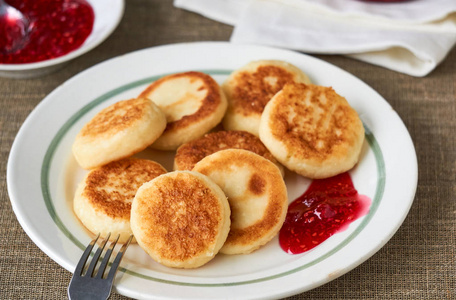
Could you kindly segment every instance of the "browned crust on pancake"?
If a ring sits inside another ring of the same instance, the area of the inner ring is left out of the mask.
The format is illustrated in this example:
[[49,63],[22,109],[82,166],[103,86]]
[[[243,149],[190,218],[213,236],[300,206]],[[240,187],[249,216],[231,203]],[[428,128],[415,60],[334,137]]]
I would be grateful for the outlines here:
[[207,89],[206,97],[202,100],[199,108],[194,114],[183,116],[181,119],[170,122],[168,122],[165,131],[165,133],[169,131],[176,131],[181,128],[185,128],[196,123],[200,120],[205,119],[216,111],[222,102],[221,95],[221,90],[217,82],[210,76],[201,72],[191,71],[169,75],[159,79],[151,84],[141,93],[139,97],[147,97],[164,82],[170,80],[181,77],[194,77],[194,80],[200,80],[204,83],[199,89]]
[[256,173],[254,173],[251,177],[248,182],[248,189],[252,194],[259,195],[263,194],[265,191],[267,182],[258,174]]
[[[258,240],[258,237],[262,237],[268,234],[272,229],[278,225],[278,222],[283,222],[288,201],[286,187],[279,170],[274,164],[262,157],[254,153],[238,149],[223,150],[225,153],[229,151],[229,155],[219,156],[215,159],[211,159],[211,164],[205,166],[197,165],[194,170],[210,177],[211,170],[223,170],[229,168],[233,165],[242,166],[254,171],[249,180],[245,197],[258,196],[264,193],[268,193],[268,204],[261,219],[253,224],[244,228],[237,228],[231,227],[228,237],[225,244],[248,245]],[[232,207],[231,220],[231,224],[235,223],[236,213]],[[243,199],[239,198],[235,201],[243,201]],[[234,201],[229,198],[228,201]]]
[[[139,120],[142,119],[146,111],[150,107],[149,99],[143,98],[137,98],[120,101],[102,110],[90,121],[81,129],[80,136],[93,136],[103,134],[114,134],[127,128]],[[121,114],[119,113],[125,109],[125,113]]]
[[[293,156],[302,159],[310,159],[315,163],[322,162],[330,158],[344,158],[358,139],[360,133],[364,132],[362,123],[359,118],[357,113],[348,103],[346,99],[337,94],[332,88],[314,85],[298,84],[294,83],[285,85],[282,91],[274,101],[274,107],[269,117],[269,127],[273,136],[284,144],[287,149],[293,152]],[[289,117],[291,113],[296,113],[296,117],[290,122]],[[315,114],[321,113],[316,119]]]
[[259,138],[252,134],[244,131],[219,131],[206,134],[206,135],[201,138],[185,144],[179,147],[176,153],[175,160],[175,166],[180,170],[192,170],[196,163],[205,157],[220,150],[229,149],[243,149],[251,151],[266,158],[276,164],[278,163],[269,151],[264,145]]
[[[266,235],[276,226],[279,219],[283,211],[278,200],[273,200],[275,201],[269,203],[265,211],[265,213],[261,221],[254,224],[245,228],[232,228],[229,233],[226,242],[227,244],[231,243],[239,245],[248,245],[257,240],[258,236],[262,237]],[[233,223],[233,216],[231,219]],[[259,247],[263,245],[258,245]]]
[[162,258],[171,261],[186,261],[207,251],[217,240],[223,217],[220,201],[217,196],[200,178],[188,173],[168,174],[156,179],[153,185],[144,190],[136,197],[137,205],[136,214],[142,217],[139,225],[142,231],[148,231],[142,235],[141,242],[146,248],[151,249]]
[[91,171],[87,176],[85,180],[86,185],[81,195],[86,198],[94,209],[102,211],[105,214],[113,218],[118,218],[126,220],[130,220],[131,203],[139,187],[144,183],[149,181],[162,174],[166,173],[166,170],[158,163],[148,160],[131,158],[115,161]]
[[[232,93],[230,96],[231,106],[235,112],[241,113],[246,116],[253,114],[261,114],[263,111],[265,106],[269,101],[286,83],[294,81],[294,75],[290,72],[282,67],[273,65],[267,65],[265,66],[259,66],[255,72],[243,71],[235,75],[230,81],[234,83],[234,88]],[[268,77],[274,77],[277,81],[273,86],[264,79]]]

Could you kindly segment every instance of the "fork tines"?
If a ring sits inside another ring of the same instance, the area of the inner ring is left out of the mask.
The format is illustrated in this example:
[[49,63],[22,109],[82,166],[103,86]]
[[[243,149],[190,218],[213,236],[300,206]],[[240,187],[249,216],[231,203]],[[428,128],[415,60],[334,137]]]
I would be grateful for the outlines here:
[[105,270],[109,262],[112,253],[118,241],[119,236],[112,242],[106,251],[100,265],[96,268],[102,253],[110,237],[110,232],[97,249],[87,269],[86,268],[86,263],[91,253],[94,246],[100,237],[99,233],[90,243],[85,250],[76,267],[68,289],[68,292],[71,300],[72,295],[77,295],[81,296],[85,293],[94,293],[107,294],[109,296],[114,278],[123,256],[133,237],[132,235],[125,244],[123,244],[111,265],[108,275],[104,277]]

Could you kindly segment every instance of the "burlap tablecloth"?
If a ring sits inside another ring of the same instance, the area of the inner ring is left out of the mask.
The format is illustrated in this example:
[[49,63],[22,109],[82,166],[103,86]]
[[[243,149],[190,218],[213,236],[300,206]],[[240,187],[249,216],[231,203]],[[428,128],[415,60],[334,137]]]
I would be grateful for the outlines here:
[[[322,59],[340,67],[355,75],[379,92],[399,114],[409,131],[415,144],[419,165],[419,181],[415,201],[404,223],[391,240],[369,260],[342,277],[311,291],[289,298],[294,299],[456,299],[456,138],[456,48],[443,63],[426,78],[415,78],[340,56],[317,56]],[[228,40],[233,28],[209,20],[198,15],[174,8],[171,0],[128,0],[124,17],[119,27],[105,42],[92,51],[73,61],[57,72],[37,79],[19,80],[0,78],[0,125],[1,133],[0,156],[0,299],[64,299],[71,274],[53,261],[32,242],[20,226],[12,210],[6,187],[6,166],[9,152],[15,136],[24,120],[34,107],[50,92],[72,76],[97,63],[128,52],[157,45],[190,41],[217,40]],[[110,299],[127,299],[114,293]]]

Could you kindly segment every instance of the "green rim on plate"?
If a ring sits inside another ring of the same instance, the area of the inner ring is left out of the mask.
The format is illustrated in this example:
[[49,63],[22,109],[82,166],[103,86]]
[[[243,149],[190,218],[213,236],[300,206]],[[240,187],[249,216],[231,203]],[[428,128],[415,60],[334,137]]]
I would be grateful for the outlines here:
[[[250,284],[266,281],[286,276],[305,269],[314,265],[326,259],[342,249],[354,239],[367,225],[376,213],[382,198],[385,186],[385,166],[382,152],[379,145],[372,132],[365,126],[365,138],[374,154],[377,166],[377,182],[374,196],[369,212],[355,230],[344,240],[331,250],[310,262],[292,269],[288,271],[256,279],[236,282],[214,283],[203,284],[166,280],[146,275],[123,268],[119,268],[119,270],[133,276],[148,280],[175,285],[201,287],[209,287],[232,286]],[[123,92],[154,81],[169,74],[163,74],[146,78],[129,83],[109,91],[90,102],[73,115],[59,130],[51,142],[44,157],[41,169],[41,185],[43,198],[48,211],[51,217],[57,226],[66,237],[73,243],[83,251],[86,247],[68,229],[55,210],[51,197],[49,183],[49,176],[50,166],[56,150],[62,139],[73,125],[83,116],[93,108],[102,103]],[[209,75],[228,75],[232,73],[232,70],[199,70]]]

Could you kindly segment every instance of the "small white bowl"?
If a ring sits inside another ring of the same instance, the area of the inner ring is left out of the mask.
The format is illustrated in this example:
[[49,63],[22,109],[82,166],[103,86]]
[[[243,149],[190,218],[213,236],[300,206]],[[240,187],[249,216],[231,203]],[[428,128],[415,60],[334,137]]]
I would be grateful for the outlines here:
[[93,30],[81,47],[62,56],[52,59],[33,63],[15,64],[0,64],[0,77],[21,78],[27,78],[36,77],[50,73],[61,67],[67,62],[93,49],[105,40],[115,29],[120,22],[124,12],[125,0],[87,0],[93,8],[95,16]]

